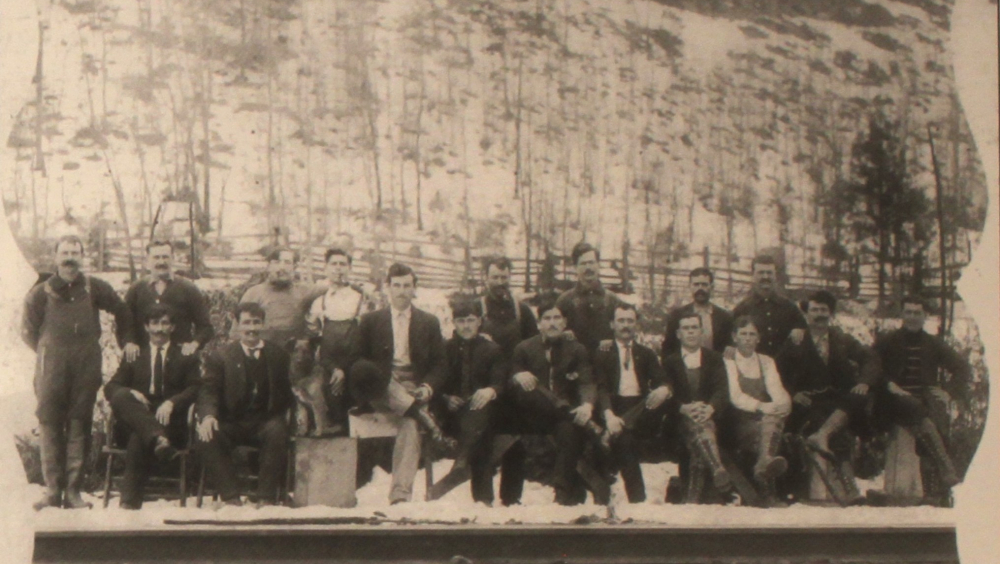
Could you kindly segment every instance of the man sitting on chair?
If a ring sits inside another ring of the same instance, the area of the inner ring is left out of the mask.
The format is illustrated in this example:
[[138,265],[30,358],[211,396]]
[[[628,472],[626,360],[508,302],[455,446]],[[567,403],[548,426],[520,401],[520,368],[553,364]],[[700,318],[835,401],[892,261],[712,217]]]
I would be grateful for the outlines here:
[[275,504],[287,462],[289,434],[286,418],[293,399],[288,376],[289,356],[281,346],[261,339],[260,333],[264,325],[265,314],[261,306],[251,301],[237,305],[235,316],[239,340],[228,344],[205,359],[203,383],[199,391],[196,410],[199,421],[197,446],[208,474],[225,505],[242,505],[231,452],[234,445],[246,445],[260,447],[257,504]]
[[124,509],[140,509],[143,502],[143,487],[153,456],[162,463],[177,457],[177,447],[186,443],[186,418],[188,407],[196,398],[200,378],[198,356],[184,355],[179,346],[173,343],[171,337],[174,327],[172,311],[166,305],[154,304],[146,311],[145,330],[149,337],[148,343],[141,346],[136,358],[130,361],[123,360],[114,376],[104,387],[104,393],[116,418],[128,432],[124,480],[121,490],[120,506]]

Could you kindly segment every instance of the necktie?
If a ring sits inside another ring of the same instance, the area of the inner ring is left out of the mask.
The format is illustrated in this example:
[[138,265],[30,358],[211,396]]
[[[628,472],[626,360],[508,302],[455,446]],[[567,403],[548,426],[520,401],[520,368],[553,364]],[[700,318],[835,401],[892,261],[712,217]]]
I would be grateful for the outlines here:
[[162,348],[157,346],[154,362],[153,381],[153,394],[156,398],[162,396],[163,392],[163,363]]
[[629,370],[632,362],[631,344],[625,345],[624,366],[625,370]]

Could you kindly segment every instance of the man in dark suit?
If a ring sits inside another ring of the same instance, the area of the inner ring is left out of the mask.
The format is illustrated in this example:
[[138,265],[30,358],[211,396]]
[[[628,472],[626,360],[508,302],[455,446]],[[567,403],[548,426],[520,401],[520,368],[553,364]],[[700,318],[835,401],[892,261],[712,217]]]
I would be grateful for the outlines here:
[[[553,484],[556,491],[555,502],[564,505],[573,505],[585,502],[586,491],[583,481],[576,468],[586,440],[584,428],[591,420],[597,396],[597,389],[587,351],[581,344],[565,332],[565,315],[555,303],[547,302],[538,307],[540,334],[522,342],[514,349],[512,387],[515,409],[512,414],[515,421],[510,424],[526,434],[552,434],[556,443],[556,455]],[[511,477],[511,483],[523,481],[523,465],[511,462],[503,471],[519,474]],[[503,499],[505,504],[517,503],[520,499]],[[511,491],[521,492],[519,487],[512,487]]]
[[613,464],[620,469],[629,503],[638,503],[646,499],[644,482],[639,462],[636,441],[636,435],[652,434],[658,431],[664,415],[663,406],[672,393],[666,384],[664,374],[655,352],[635,341],[638,316],[635,306],[621,303],[616,309],[611,324],[615,337],[613,342],[601,344],[594,356],[593,366],[599,389],[599,407],[611,437],[611,456]]
[[709,268],[699,267],[692,270],[689,275],[690,286],[693,298],[692,302],[672,310],[667,317],[666,330],[662,348],[662,358],[666,358],[680,350],[680,342],[677,336],[680,318],[692,313],[698,313],[702,320],[703,333],[701,343],[703,347],[722,353],[726,347],[732,344],[732,330],[733,316],[731,312],[712,303],[711,297],[714,286],[714,275]]
[[[451,305],[456,334],[445,344],[448,368],[447,378],[436,394],[436,413],[440,414],[449,433],[458,435],[458,450],[452,470],[435,486],[435,490],[443,490],[472,477],[471,489],[474,501],[492,504],[494,500],[492,479],[493,468],[489,466],[495,401],[504,390],[507,373],[505,361],[500,346],[478,332],[482,321],[481,302],[461,299]],[[432,498],[440,497],[436,492],[432,492]]]
[[293,400],[288,374],[290,358],[282,347],[260,338],[266,317],[263,308],[254,302],[238,304],[234,315],[240,340],[228,344],[205,359],[203,382],[198,394],[196,410],[199,421],[197,446],[210,478],[215,485],[223,503],[242,506],[231,452],[234,445],[247,445],[260,447],[257,504],[275,504],[287,463],[289,432],[286,419]]
[[616,306],[622,302],[618,296],[603,287],[599,276],[600,262],[599,250],[588,243],[582,242],[574,246],[570,256],[577,271],[577,283],[575,287],[563,293],[558,299],[557,304],[565,316],[567,328],[573,332],[577,341],[592,355],[602,340],[613,339],[613,334],[609,325]]
[[[877,392],[876,417],[882,417],[890,423],[909,427],[915,436],[924,446],[937,464],[942,484],[946,490],[961,481],[943,442],[941,428],[947,429],[949,418],[946,410],[952,399],[945,386],[953,393],[969,383],[972,377],[972,370],[969,362],[938,337],[928,334],[923,328],[927,315],[925,303],[917,297],[906,297],[901,304],[903,327],[879,337],[875,344],[875,350],[881,360],[886,380]],[[943,386],[939,374],[942,368],[953,376]]]
[[104,387],[104,394],[121,426],[128,431],[124,481],[119,505],[124,509],[138,509],[142,507],[144,486],[152,455],[163,463],[172,459],[178,454],[174,445],[182,446],[186,443],[188,406],[195,400],[200,378],[198,356],[184,354],[171,338],[174,328],[173,313],[166,305],[154,304],[146,310],[145,332],[149,337],[148,343],[143,345],[134,361],[123,360],[114,376]]
[[391,374],[388,384],[370,403],[376,411],[393,414],[398,417],[399,430],[395,440],[392,461],[392,486],[389,497],[392,504],[411,500],[413,482],[418,468],[420,453],[419,423],[427,427],[435,440],[441,439],[441,433],[426,407],[435,392],[445,382],[446,366],[443,338],[439,321],[434,315],[412,306],[417,282],[416,273],[408,266],[396,262],[388,269],[386,281],[390,298],[390,306],[364,315],[359,323],[356,358],[374,363],[383,373]]
[[[760,343],[757,348],[757,352],[774,358],[788,339],[797,344],[801,343],[805,335],[806,322],[802,313],[797,304],[777,292],[777,264],[773,257],[766,255],[761,255],[754,258],[751,264],[753,281],[751,291],[733,310],[734,319],[746,315],[751,317],[760,334]],[[736,348],[729,348],[726,355],[727,358],[735,358]]]
[[[671,402],[671,428],[678,429],[691,456],[691,476],[698,484],[705,468],[711,472],[714,485],[723,494],[732,488],[731,479],[721,460],[718,448],[716,426],[728,404],[728,382],[723,357],[710,349],[701,346],[702,331],[700,315],[693,313],[680,318],[677,335],[681,343],[680,351],[669,356],[664,363],[667,384],[674,390]],[[693,502],[700,487],[688,488],[688,502]]]

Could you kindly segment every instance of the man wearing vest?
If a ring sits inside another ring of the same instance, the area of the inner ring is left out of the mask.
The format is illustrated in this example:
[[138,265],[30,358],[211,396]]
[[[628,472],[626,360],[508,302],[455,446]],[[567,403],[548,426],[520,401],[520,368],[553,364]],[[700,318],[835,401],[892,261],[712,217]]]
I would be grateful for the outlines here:
[[260,337],[267,317],[260,305],[251,302],[239,304],[234,313],[239,339],[230,343],[204,360],[203,382],[198,394],[196,412],[199,421],[197,446],[210,479],[217,489],[222,502],[229,505],[242,505],[232,458],[232,446],[245,445],[260,447],[257,504],[275,504],[287,464],[289,433],[286,417],[293,402],[288,375],[290,357],[283,348]]
[[197,355],[184,355],[178,344],[172,341],[171,336],[174,330],[173,313],[165,304],[153,304],[146,311],[145,332],[149,339],[140,349],[134,360],[123,360],[114,376],[104,387],[104,394],[121,426],[128,432],[124,480],[121,490],[120,506],[124,509],[140,509],[143,502],[143,488],[153,457],[164,463],[177,455],[176,446],[185,446],[187,437],[187,414],[189,405],[195,400],[200,382],[199,361]]
[[185,356],[192,355],[214,337],[214,329],[211,323],[207,301],[202,293],[191,281],[175,275],[173,265],[173,244],[168,240],[156,240],[147,245],[147,263],[151,275],[134,283],[126,293],[125,302],[130,314],[132,331],[124,350],[124,359],[133,362],[139,353],[140,347],[148,342],[149,336],[144,329],[150,308],[156,305],[168,305],[173,313],[172,322],[174,328],[173,341]]
[[701,316],[703,329],[702,346],[720,353],[724,352],[726,347],[732,343],[732,330],[733,316],[731,312],[712,303],[711,298],[714,287],[714,274],[706,267],[697,267],[690,272],[689,278],[693,301],[690,303],[672,310],[667,317],[666,330],[662,347],[662,358],[666,358],[680,349],[680,344],[677,334],[680,318],[690,313],[696,313]]
[[505,358],[509,359],[515,346],[522,341],[538,334],[537,322],[529,306],[515,298],[510,289],[512,262],[507,257],[490,257],[485,260],[484,275],[485,292],[481,299],[482,322],[481,333],[490,337],[501,349]]
[[616,307],[611,325],[615,336],[613,343],[601,344],[594,356],[594,370],[599,389],[599,406],[611,438],[611,462],[620,470],[629,502],[636,503],[646,500],[645,486],[639,462],[636,440],[637,436],[656,434],[664,417],[663,406],[672,393],[665,381],[665,377],[655,351],[635,341],[638,315],[635,307],[630,304],[622,304]]
[[39,422],[41,465],[46,491],[42,499],[34,505],[36,511],[46,507],[84,508],[92,506],[81,498],[80,490],[94,406],[102,380],[101,326],[98,309],[114,315],[119,346],[130,332],[129,318],[124,304],[110,285],[102,280],[84,275],[80,271],[84,250],[82,241],[76,236],[63,236],[55,245],[56,273],[30,290],[26,298],[23,315],[22,338],[37,354],[34,388],[38,403],[36,413]]
[[720,354],[701,346],[702,333],[701,316],[693,312],[679,319],[678,337],[681,343],[681,349],[663,361],[667,384],[674,390],[670,409],[671,428],[679,430],[690,461],[689,473],[692,486],[687,489],[687,503],[697,502],[701,487],[701,481],[706,469],[711,473],[715,488],[724,495],[732,489],[731,478],[722,463],[718,448],[717,435],[717,422],[721,420],[729,401],[727,376],[723,358]]
[[[911,431],[929,453],[937,465],[942,486],[947,489],[959,483],[960,479],[942,439],[940,428],[947,429],[947,408],[951,401],[951,396],[945,387],[952,391],[959,390],[971,381],[972,371],[970,364],[939,337],[928,334],[923,328],[927,315],[925,303],[917,297],[906,297],[901,303],[903,324],[901,328],[879,337],[874,347],[881,360],[886,380],[876,398],[876,417],[883,417],[889,423],[909,427]],[[938,374],[942,369],[950,373],[952,378],[943,382]]]
[[584,241],[574,246],[570,255],[577,272],[577,283],[575,287],[565,292],[559,297],[557,304],[566,316],[566,327],[573,332],[578,342],[592,355],[602,340],[610,339],[614,337],[610,324],[616,308],[622,302],[617,296],[604,288],[599,277],[599,251]]
[[306,317],[307,332],[312,338],[319,341],[319,361],[328,384],[324,390],[328,412],[329,424],[347,426],[347,412],[350,407],[349,396],[345,391],[346,375],[355,359],[358,322],[361,316],[372,309],[372,304],[361,288],[350,283],[352,258],[346,250],[339,248],[331,248],[326,251],[325,260],[328,288],[324,293],[313,301]]

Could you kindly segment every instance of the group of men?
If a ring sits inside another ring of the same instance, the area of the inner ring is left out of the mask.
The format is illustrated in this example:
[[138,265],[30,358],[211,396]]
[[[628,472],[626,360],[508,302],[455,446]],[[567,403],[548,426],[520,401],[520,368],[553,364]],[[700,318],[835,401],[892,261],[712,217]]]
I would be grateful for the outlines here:
[[810,452],[835,460],[831,438],[862,424],[875,405],[889,422],[910,428],[936,460],[945,486],[959,482],[931,412],[948,394],[939,382],[938,367],[951,371],[949,386],[959,386],[970,374],[969,364],[939,339],[923,332],[924,306],[918,299],[903,300],[904,326],[868,348],[830,324],[837,304],[828,292],[815,292],[802,308],[777,293],[776,264],[767,256],[754,260],[752,291],[731,313],[711,302],[713,272],[701,267],[690,273],[693,302],[669,313],[661,354],[638,342],[638,310],[601,286],[598,249],[581,242],[571,251],[578,284],[555,299],[542,299],[534,310],[510,292],[511,262],[499,256],[485,261],[483,296],[457,298],[451,303],[455,334],[446,341],[437,317],[412,305],[419,277],[408,265],[390,265],[384,283],[387,305],[351,281],[351,249],[332,247],[325,254],[326,283],[314,286],[295,280],[296,252],[280,247],[268,255],[267,280],[246,290],[233,314],[232,339],[209,353],[199,353],[215,336],[205,297],[192,282],[174,274],[172,244],[155,240],[146,248],[150,276],[131,285],[123,301],[106,282],[80,273],[84,244],[76,237],[64,237],[55,245],[56,272],[29,291],[24,314],[23,338],[38,353],[35,380],[45,494],[35,507],[89,507],[79,493],[95,398],[101,386],[100,309],[113,315],[124,358],[103,392],[128,439],[121,507],[141,508],[145,477],[153,461],[170,462],[185,443],[192,404],[196,450],[223,504],[242,505],[232,455],[236,444],[259,448],[258,504],[278,503],[287,465],[290,410],[301,396],[295,366],[303,355],[314,361],[324,407],[315,425],[343,431],[351,408],[381,412],[398,428],[393,449],[390,503],[410,501],[423,440],[429,439],[454,452],[454,467],[429,493],[434,498],[470,478],[473,499],[492,505],[495,466],[500,465],[500,502],[519,504],[525,479],[527,451],[519,435],[549,435],[556,440],[550,481],[558,504],[584,503],[589,488],[599,502],[608,496],[591,478],[621,474],[630,503],[646,498],[638,442],[676,443],[689,484],[686,500],[698,502],[704,477],[724,499],[734,484],[718,446],[754,451],[753,475],[770,505],[779,503],[773,482],[786,472],[781,436],[786,430],[799,435]]

